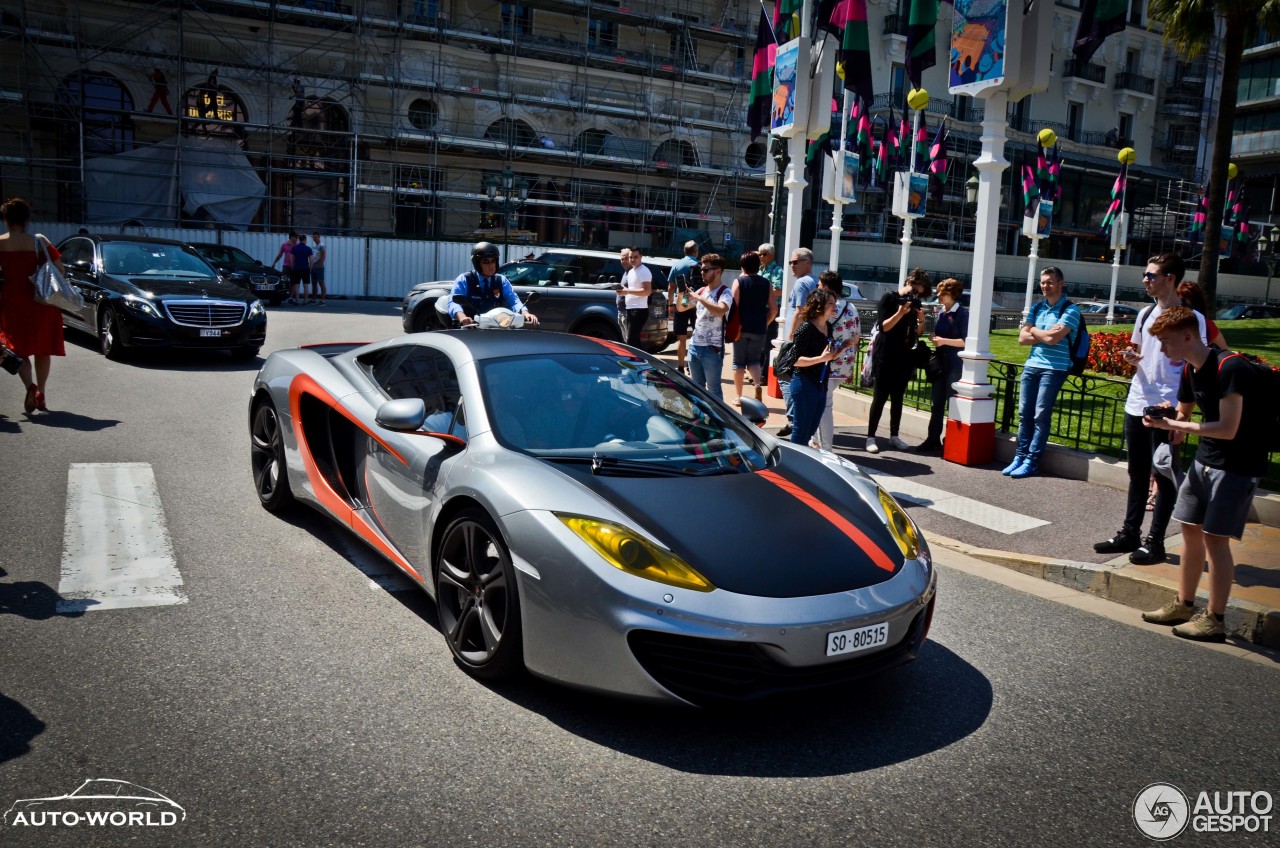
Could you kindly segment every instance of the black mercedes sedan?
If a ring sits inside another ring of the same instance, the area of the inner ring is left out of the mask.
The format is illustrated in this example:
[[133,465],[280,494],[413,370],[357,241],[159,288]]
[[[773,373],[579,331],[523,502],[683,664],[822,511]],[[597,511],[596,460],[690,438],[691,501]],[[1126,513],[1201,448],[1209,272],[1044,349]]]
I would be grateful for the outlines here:
[[254,359],[265,341],[267,317],[262,301],[235,284],[224,280],[194,249],[178,241],[140,236],[94,234],[69,237],[58,246],[68,281],[78,289],[85,303],[79,312],[63,312],[63,325],[97,335],[103,355],[116,360],[132,349],[154,348],[227,349],[237,358]]
[[261,262],[240,249],[232,246],[206,242],[190,242],[189,244],[226,279],[238,285],[274,306],[279,305],[288,294],[288,281],[282,272]]

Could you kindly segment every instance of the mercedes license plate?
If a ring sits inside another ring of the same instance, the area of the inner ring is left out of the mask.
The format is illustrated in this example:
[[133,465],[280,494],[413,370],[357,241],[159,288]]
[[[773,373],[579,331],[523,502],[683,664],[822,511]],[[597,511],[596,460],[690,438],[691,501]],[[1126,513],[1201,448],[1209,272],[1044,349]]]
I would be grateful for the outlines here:
[[220,338],[222,334],[222,331],[218,329],[200,329],[200,336],[203,337]]
[[888,622],[883,622],[875,625],[835,632],[827,634],[826,645],[826,656],[834,656],[862,651],[886,645],[888,636]]

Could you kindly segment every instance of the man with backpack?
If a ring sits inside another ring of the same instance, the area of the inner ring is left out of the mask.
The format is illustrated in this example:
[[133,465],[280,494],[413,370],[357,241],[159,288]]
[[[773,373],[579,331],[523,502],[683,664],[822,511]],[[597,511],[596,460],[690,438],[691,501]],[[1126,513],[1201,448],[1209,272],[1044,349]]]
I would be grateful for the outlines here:
[[[1178,491],[1171,476],[1156,474],[1157,494],[1148,535],[1144,541],[1140,536],[1148,497],[1154,452],[1162,444],[1179,445],[1183,439],[1181,434],[1144,426],[1143,417],[1146,407],[1174,404],[1182,377],[1183,362],[1172,360],[1161,352],[1159,341],[1151,331],[1157,318],[1180,303],[1177,288],[1185,272],[1185,263],[1178,254],[1166,253],[1150,258],[1144,274],[1146,293],[1156,301],[1141,310],[1136,319],[1130,347],[1123,352],[1124,359],[1136,369],[1126,398],[1124,427],[1129,479],[1127,505],[1122,529],[1111,538],[1093,545],[1097,553],[1130,553],[1129,560],[1136,564],[1154,564],[1165,560],[1164,540]],[[1198,325],[1199,337],[1207,342],[1205,318],[1194,311]],[[1177,452],[1171,453],[1175,464]]]
[[1019,344],[1033,346],[1025,364],[1020,385],[1019,422],[1015,454],[1012,462],[1001,473],[1016,479],[1037,475],[1047,443],[1054,404],[1062,385],[1074,366],[1073,342],[1078,342],[1083,328],[1083,320],[1079,309],[1063,295],[1064,278],[1060,268],[1049,266],[1043,269],[1040,276],[1040,284],[1044,299],[1033,307],[1019,333]]
[[696,318],[688,350],[689,375],[692,381],[719,399],[724,399],[721,381],[724,357],[725,319],[734,302],[733,286],[721,282],[726,260],[718,254],[710,253],[702,257],[700,271],[703,287],[689,292],[690,299],[696,304]]
[[[1280,374],[1241,354],[1220,351],[1205,344],[1203,317],[1181,305],[1166,311],[1153,321],[1151,329],[1169,360],[1185,361],[1177,397],[1176,418],[1163,416],[1153,409],[1142,419],[1145,427],[1200,436],[1196,457],[1179,490],[1172,517],[1181,523],[1183,543],[1178,597],[1159,609],[1143,613],[1144,621],[1174,626],[1174,635],[1196,641],[1225,641],[1224,616],[1235,569],[1229,540],[1241,538],[1259,478],[1266,470],[1268,449],[1276,433],[1276,397],[1280,390]],[[1207,554],[1210,576],[1208,605],[1197,614],[1194,610],[1194,601]],[[1190,421],[1194,407],[1200,407],[1202,422]]]

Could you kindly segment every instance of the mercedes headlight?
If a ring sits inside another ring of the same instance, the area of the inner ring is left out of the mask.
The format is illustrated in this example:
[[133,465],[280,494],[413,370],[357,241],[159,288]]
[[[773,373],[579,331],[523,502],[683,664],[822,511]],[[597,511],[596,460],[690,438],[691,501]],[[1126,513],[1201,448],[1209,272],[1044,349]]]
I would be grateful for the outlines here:
[[158,318],[161,317],[155,305],[146,299],[135,295],[125,295],[122,299],[123,304],[128,308],[146,315]]
[[261,300],[256,299],[249,305],[248,314],[249,319],[265,314],[265,308]]
[[881,507],[888,521],[888,526],[899,548],[907,559],[917,559],[921,548],[919,534],[914,524],[908,515],[890,494],[882,488],[878,488],[878,495]]
[[556,514],[558,518],[611,565],[629,574],[669,585],[701,592],[712,592],[715,587],[703,576],[677,556],[654,545],[643,537],[620,525],[605,521],[577,516]]

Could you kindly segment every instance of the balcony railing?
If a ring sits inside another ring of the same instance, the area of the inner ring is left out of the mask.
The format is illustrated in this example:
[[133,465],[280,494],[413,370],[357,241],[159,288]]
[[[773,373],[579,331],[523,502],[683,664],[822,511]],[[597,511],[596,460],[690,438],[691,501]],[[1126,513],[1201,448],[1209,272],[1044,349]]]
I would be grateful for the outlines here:
[[1073,77],[1104,85],[1106,70],[1105,66],[1092,63],[1082,63],[1075,59],[1070,59],[1065,64],[1063,73],[1065,77]]
[[1117,149],[1122,149],[1133,145],[1133,140],[1122,136],[1113,130],[1104,132],[1098,131],[1089,131],[1081,133],[1078,141],[1085,144],[1110,147]]
[[883,34],[888,35],[893,35],[906,36],[908,31],[909,21],[907,15],[897,14],[887,15],[884,19],[884,25]]
[[1153,78],[1142,76],[1134,73],[1124,72],[1116,75],[1114,87],[1117,90],[1127,90],[1149,95],[1154,93],[1155,82]]

